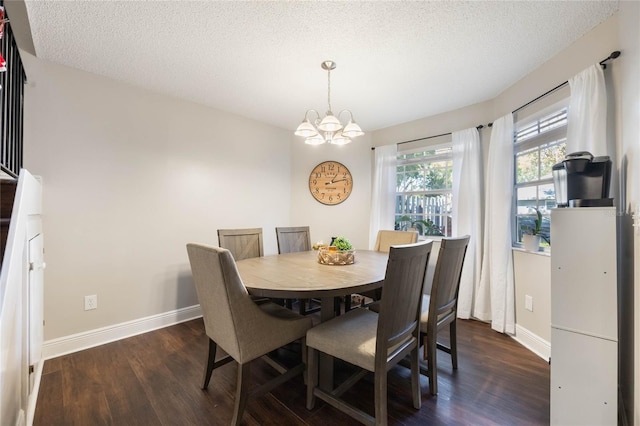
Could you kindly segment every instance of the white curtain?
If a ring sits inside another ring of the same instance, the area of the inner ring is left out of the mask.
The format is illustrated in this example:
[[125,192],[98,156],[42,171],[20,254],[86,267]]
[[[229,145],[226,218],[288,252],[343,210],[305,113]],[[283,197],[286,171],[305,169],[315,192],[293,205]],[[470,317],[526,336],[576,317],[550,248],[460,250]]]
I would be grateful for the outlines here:
[[607,155],[606,123],[607,115],[607,103],[604,74],[602,68],[599,64],[595,64],[569,79],[571,93],[568,114],[568,120],[566,154],[581,151],[587,151],[596,156]]
[[513,181],[514,172],[513,143],[514,128],[513,115],[510,113],[493,122],[489,149],[485,199],[485,217],[483,255],[480,283],[474,307],[474,316],[482,320],[491,320],[493,330],[515,334],[515,293],[511,236]]
[[479,286],[481,266],[482,250],[482,173],[481,165],[482,157],[479,133],[476,127],[452,133],[453,184],[452,231],[453,236],[471,235],[465,258],[460,284],[457,313],[459,318],[467,319],[471,317],[475,290]]
[[375,162],[371,205],[369,245],[370,249],[374,248],[378,230],[382,229],[393,230],[395,223],[395,209],[397,144],[375,147]]

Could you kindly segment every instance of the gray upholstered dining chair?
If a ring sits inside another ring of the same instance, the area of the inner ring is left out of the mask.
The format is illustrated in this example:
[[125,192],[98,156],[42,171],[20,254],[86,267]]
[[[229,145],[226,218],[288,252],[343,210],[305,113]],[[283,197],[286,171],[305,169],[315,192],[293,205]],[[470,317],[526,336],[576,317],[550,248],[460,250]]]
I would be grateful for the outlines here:
[[262,228],[248,228],[244,229],[217,229],[219,246],[228,249],[232,254],[236,261],[242,260],[248,258],[259,257],[264,255],[263,242],[263,235]]
[[[421,321],[421,337],[424,343],[424,353],[427,360],[427,370],[421,367],[421,372],[429,378],[430,393],[435,396],[438,392],[437,381],[437,349],[443,350],[451,355],[453,369],[457,369],[457,353],[456,330],[457,309],[459,288],[464,260],[470,236],[466,235],[458,238],[442,238],[430,293],[423,295]],[[449,325],[450,347],[437,342],[438,331]]]
[[[276,227],[276,233],[278,249],[279,254],[307,251],[311,250],[310,230],[309,226],[300,226],[298,227]],[[298,304],[299,314],[304,315],[310,314],[320,310],[319,300],[311,299],[299,299]],[[316,303],[317,306],[311,307],[311,303]],[[290,301],[287,301],[287,305],[290,305]]]
[[[422,295],[432,241],[390,247],[379,313],[361,308],[355,309],[318,325],[307,332],[308,359],[307,408],[313,410],[316,396],[365,424],[387,425],[387,371],[409,354],[411,362],[411,385],[414,408],[419,409],[421,404],[419,369],[419,338]],[[339,358],[362,369],[334,390],[318,388],[318,351]],[[349,404],[340,397],[346,389],[363,377],[368,372],[374,372],[375,417]]]
[[[222,248],[191,243],[186,245],[199,303],[201,307],[206,333],[209,339],[209,351],[205,368],[202,388],[207,389],[213,370],[233,360],[238,363],[235,403],[232,424],[236,425],[240,423],[248,396],[256,396],[264,393],[304,371],[304,360],[306,353],[304,341],[307,330],[312,327],[312,320],[273,303],[255,304],[250,297],[238,273],[234,259],[230,251]],[[248,383],[250,376],[250,362],[296,340],[301,340],[303,349],[301,363],[287,370],[268,357],[264,359],[278,370],[281,374],[252,390],[248,391]],[[215,359],[218,345],[229,355],[217,361]]]

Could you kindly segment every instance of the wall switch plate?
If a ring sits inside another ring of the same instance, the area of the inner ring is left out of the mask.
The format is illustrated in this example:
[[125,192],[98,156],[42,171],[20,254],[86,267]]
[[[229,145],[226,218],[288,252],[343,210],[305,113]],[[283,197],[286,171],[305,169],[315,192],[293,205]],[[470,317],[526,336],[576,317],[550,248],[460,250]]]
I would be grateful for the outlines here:
[[525,309],[529,311],[533,312],[533,298],[529,295],[525,295]]
[[84,309],[85,311],[90,310],[97,309],[97,295],[89,295],[84,297]]

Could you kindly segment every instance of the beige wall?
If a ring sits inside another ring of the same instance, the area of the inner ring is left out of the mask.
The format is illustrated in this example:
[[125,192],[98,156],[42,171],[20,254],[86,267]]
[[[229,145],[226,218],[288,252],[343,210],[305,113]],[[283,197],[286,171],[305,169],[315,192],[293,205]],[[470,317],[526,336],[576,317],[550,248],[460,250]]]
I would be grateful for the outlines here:
[[[367,249],[369,241],[369,221],[371,197],[371,173],[370,160],[372,153],[369,132],[365,129],[366,133],[348,145],[336,146],[325,144],[317,146],[305,145],[303,139],[292,135],[291,194],[291,223],[295,226],[310,225],[312,242],[322,241],[329,244],[331,236],[343,236],[349,239],[356,249]],[[353,177],[353,189],[351,194],[342,204],[327,206],[320,203],[311,196],[308,185],[310,172],[318,163],[329,160],[340,162],[349,169]]]
[[[43,219],[47,268],[45,272],[45,340],[96,329],[163,313],[197,304],[184,244],[192,241],[217,244],[217,228],[264,227],[265,254],[277,253],[274,226],[288,225],[291,211],[291,141],[290,132],[192,103],[155,94],[91,74],[52,64],[22,53],[29,81],[25,91],[25,167],[43,178]],[[84,312],[84,295],[98,294],[98,309]]]
[[[551,341],[551,330],[550,326],[551,316],[550,303],[551,298],[550,291],[550,256],[542,253],[534,254],[520,250],[514,249],[513,254],[515,283],[517,283],[515,292],[517,324],[547,342]],[[525,298],[528,294],[533,299],[533,311],[525,310]]]

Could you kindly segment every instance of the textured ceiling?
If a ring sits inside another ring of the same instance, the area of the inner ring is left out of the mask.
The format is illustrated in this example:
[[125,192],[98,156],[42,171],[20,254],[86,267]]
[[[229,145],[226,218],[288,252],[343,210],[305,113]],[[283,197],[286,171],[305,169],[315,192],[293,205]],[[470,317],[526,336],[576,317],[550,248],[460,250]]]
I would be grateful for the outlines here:
[[338,65],[331,75],[331,100],[334,113],[348,107],[364,130],[371,131],[491,99],[615,13],[618,8],[618,1],[427,1],[421,2],[245,1],[25,1],[37,57],[207,105],[288,129],[294,129],[311,107],[323,113],[327,108],[327,74],[319,67],[322,60],[333,59]]

